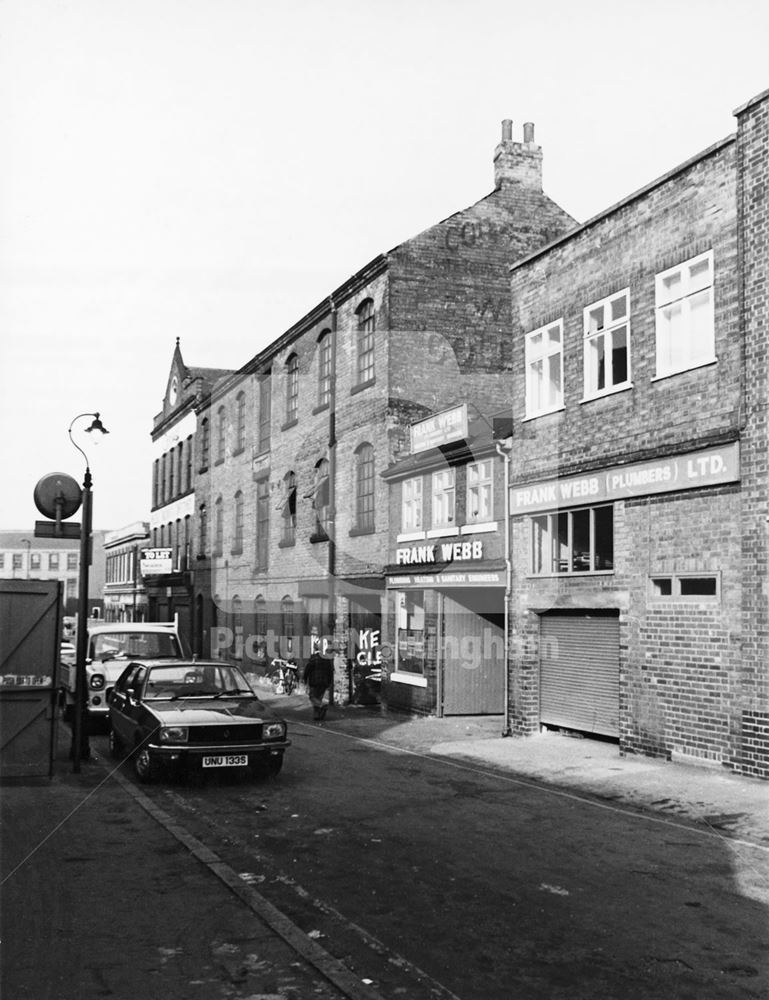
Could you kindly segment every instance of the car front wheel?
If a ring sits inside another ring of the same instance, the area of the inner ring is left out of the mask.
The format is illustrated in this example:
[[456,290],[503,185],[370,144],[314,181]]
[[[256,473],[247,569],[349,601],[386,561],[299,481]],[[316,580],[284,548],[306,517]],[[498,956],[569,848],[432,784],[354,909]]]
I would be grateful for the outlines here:
[[140,782],[144,783],[148,783],[154,780],[158,774],[158,765],[152,758],[147,746],[140,746],[136,751],[134,757],[134,766],[135,772]]

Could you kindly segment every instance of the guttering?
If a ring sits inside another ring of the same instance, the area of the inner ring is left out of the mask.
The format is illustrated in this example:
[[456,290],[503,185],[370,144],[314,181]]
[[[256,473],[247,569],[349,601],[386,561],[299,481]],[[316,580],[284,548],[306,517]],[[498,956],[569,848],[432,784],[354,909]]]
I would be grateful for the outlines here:
[[510,548],[510,470],[512,446],[512,438],[509,445],[504,445],[500,442],[496,442],[496,451],[504,460],[504,510],[505,526],[504,530],[505,562],[504,623],[504,667],[505,671],[504,692],[504,718],[503,729],[501,734],[503,738],[512,736],[509,716],[510,698],[510,671],[511,665],[510,644],[510,607],[512,596],[512,564]]

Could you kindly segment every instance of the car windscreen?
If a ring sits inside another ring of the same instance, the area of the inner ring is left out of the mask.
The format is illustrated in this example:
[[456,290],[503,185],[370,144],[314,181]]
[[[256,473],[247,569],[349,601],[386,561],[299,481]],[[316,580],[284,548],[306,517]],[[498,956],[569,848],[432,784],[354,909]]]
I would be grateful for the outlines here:
[[93,635],[91,639],[91,659],[104,662],[113,659],[143,658],[152,659],[173,658],[178,659],[181,653],[175,636],[171,633],[151,632],[144,633],[115,631]]
[[239,669],[229,665],[183,663],[154,666],[149,669],[144,691],[144,699],[175,699],[180,698],[237,696],[255,698],[256,696]]

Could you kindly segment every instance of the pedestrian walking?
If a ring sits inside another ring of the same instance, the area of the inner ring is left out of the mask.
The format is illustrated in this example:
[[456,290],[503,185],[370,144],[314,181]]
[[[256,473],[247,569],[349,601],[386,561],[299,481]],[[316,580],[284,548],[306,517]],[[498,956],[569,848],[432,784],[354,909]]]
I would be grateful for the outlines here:
[[332,695],[334,675],[333,660],[316,650],[309,658],[304,670],[303,679],[308,689],[310,701],[313,707],[313,719],[320,722],[325,718],[328,705],[324,703],[324,696],[327,690],[331,689],[329,695],[329,702]]

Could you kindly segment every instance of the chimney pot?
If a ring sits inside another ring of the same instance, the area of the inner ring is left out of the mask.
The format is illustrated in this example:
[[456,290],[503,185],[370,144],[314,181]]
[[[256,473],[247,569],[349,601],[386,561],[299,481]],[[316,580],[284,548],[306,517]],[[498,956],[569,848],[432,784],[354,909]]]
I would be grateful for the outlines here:
[[526,122],[523,127],[524,133],[524,143],[534,143],[534,123],[530,122]]
[[508,141],[512,140],[512,131],[513,123],[511,119],[504,119],[502,122],[502,141]]

